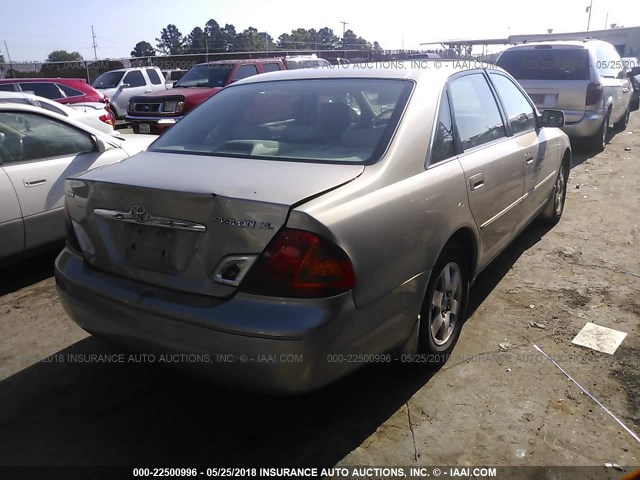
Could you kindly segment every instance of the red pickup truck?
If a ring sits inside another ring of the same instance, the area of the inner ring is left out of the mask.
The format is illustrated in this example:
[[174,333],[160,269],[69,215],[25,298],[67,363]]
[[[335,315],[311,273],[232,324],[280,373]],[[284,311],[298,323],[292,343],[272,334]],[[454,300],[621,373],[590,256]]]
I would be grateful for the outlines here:
[[281,58],[263,58],[261,59],[225,60],[199,64],[193,67],[175,84],[174,88],[145,95],[131,97],[126,118],[132,123],[134,133],[160,134],[177,122],[189,111],[233,82],[257,74],[287,69]]

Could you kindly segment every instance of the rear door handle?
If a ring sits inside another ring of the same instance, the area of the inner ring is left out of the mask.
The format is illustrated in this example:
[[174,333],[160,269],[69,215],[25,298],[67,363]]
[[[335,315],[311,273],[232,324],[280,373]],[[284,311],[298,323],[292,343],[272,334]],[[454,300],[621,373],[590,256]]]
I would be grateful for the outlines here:
[[27,187],[33,187],[45,184],[46,182],[46,178],[42,178],[44,179],[30,180],[25,179],[24,182],[24,186]]
[[145,90],[145,94],[149,94],[152,93],[152,90]]
[[484,180],[482,172],[474,175],[469,178],[470,188],[471,191],[477,190],[483,187],[484,185]]

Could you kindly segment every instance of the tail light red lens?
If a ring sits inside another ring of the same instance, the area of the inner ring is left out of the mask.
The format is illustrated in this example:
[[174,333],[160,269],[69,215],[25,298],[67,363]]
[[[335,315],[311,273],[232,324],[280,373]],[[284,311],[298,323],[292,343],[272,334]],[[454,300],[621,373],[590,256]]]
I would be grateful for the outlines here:
[[588,84],[586,92],[586,100],[585,102],[587,106],[596,104],[602,99],[603,91],[603,87],[600,83],[596,82],[592,82]]
[[100,116],[99,119],[103,122],[108,124],[109,125],[114,126],[115,124],[115,117],[109,106],[105,106],[106,113]]
[[328,240],[314,233],[300,230],[287,228],[278,233],[258,260],[241,285],[243,291],[262,295],[303,298],[313,298],[333,296],[343,293],[353,288],[355,284],[355,277],[351,261],[342,249]]

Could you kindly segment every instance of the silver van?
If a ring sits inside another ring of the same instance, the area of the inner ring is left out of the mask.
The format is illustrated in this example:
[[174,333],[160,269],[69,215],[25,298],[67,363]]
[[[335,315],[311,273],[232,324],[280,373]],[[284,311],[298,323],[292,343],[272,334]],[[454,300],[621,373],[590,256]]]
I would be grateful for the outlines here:
[[553,109],[563,110],[565,117],[564,131],[579,145],[583,145],[592,150],[603,151],[612,126],[621,129],[626,127],[629,117],[632,88],[619,54],[613,45],[599,40],[579,41],[560,41],[533,43],[515,46],[505,50],[497,60],[497,65],[503,68],[516,78],[540,110]]

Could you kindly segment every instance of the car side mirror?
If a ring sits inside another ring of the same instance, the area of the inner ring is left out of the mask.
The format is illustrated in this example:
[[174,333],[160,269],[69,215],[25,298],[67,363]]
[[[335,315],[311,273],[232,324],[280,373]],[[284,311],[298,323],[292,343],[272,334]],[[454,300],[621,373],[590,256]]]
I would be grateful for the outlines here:
[[93,140],[96,147],[96,150],[100,153],[104,153],[107,149],[107,145],[104,141],[104,140],[97,136],[93,136]]
[[545,110],[542,114],[542,127],[551,127],[562,128],[565,124],[565,120],[563,111],[558,110]]
[[123,89],[130,88],[131,85],[127,83],[123,83],[123,85],[122,83],[120,87],[121,91]]
[[640,75],[640,67],[634,67],[630,70],[629,75],[631,76],[635,76]]

